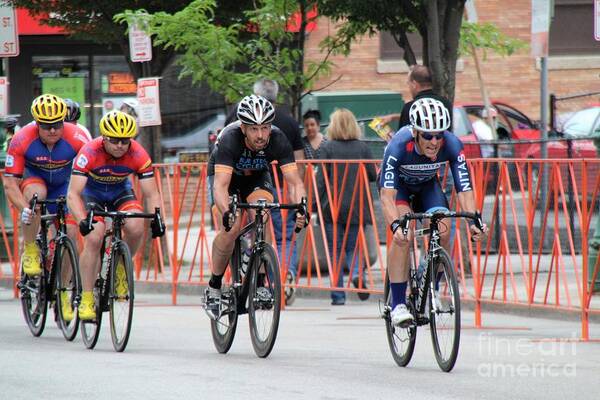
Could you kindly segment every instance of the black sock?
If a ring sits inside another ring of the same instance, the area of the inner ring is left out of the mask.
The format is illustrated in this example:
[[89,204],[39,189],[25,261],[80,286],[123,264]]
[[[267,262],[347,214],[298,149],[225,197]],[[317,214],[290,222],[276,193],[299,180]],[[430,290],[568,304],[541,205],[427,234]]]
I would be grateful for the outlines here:
[[210,279],[208,283],[209,287],[216,289],[221,289],[222,283],[222,281],[224,274],[219,275],[213,274],[212,274]]

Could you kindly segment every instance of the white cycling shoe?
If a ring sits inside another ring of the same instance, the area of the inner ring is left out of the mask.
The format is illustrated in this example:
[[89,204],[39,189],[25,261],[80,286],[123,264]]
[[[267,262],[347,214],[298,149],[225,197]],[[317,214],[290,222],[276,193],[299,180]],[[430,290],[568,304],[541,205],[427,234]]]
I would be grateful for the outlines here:
[[405,304],[398,304],[392,311],[390,315],[391,317],[392,324],[397,326],[413,320],[413,315],[410,313]]

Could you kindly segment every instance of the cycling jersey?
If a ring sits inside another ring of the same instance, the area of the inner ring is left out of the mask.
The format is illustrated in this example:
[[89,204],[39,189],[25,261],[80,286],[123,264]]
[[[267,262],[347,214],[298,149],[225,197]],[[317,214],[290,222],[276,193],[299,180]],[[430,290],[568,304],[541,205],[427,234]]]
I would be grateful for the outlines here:
[[412,135],[412,128],[407,126],[399,130],[394,136],[386,148],[381,171],[380,184],[382,188],[398,189],[404,186],[418,186],[435,178],[441,166],[449,162],[457,192],[472,191],[470,178],[462,143],[454,134],[448,131],[444,132],[443,142],[435,160],[429,158],[419,153],[414,139]]
[[211,176],[218,172],[223,172],[241,176],[260,175],[265,171],[271,171],[270,163],[277,160],[283,171],[296,169],[296,165],[292,148],[285,135],[277,128],[273,126],[271,132],[267,146],[263,149],[258,151],[254,151],[248,148],[245,144],[245,138],[241,130],[239,121],[226,126],[220,133],[216,145],[209,162],[208,171],[208,175]]
[[64,187],[68,184],[71,172],[73,160],[80,150],[88,141],[73,124],[64,124],[62,137],[50,150],[41,140],[38,134],[38,127],[34,124],[28,124],[16,133],[11,140],[6,159],[6,169],[5,176],[10,176],[18,178],[35,178],[44,182],[48,188]]
[[132,187],[128,176],[134,173],[141,179],[153,178],[153,172],[151,159],[145,149],[133,139],[128,150],[122,157],[115,159],[105,151],[102,137],[98,137],[83,147],[77,156],[72,175],[86,176],[88,178],[83,195],[104,202],[112,201],[123,193],[129,191]]

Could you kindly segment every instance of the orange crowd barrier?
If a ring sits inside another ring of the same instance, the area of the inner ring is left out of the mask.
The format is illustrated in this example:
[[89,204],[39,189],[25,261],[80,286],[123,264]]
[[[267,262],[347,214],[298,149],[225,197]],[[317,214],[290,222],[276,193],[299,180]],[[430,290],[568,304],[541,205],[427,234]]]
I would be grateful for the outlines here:
[[[599,262],[588,263],[590,231],[594,215],[598,215],[598,197],[600,185],[600,160],[593,159],[477,159],[469,162],[476,203],[490,229],[490,233],[484,242],[472,244],[466,222],[455,221],[451,251],[458,272],[463,300],[474,302],[475,326],[483,327],[482,305],[493,303],[580,313],[581,339],[589,340],[589,315],[600,313],[600,301],[590,285],[598,276]],[[304,290],[313,290],[382,293],[386,266],[387,244],[391,238],[382,214],[376,185],[368,174],[381,163],[377,160],[304,160],[300,163],[312,218],[307,229],[282,244],[281,268],[283,280],[291,262],[290,247],[297,248],[298,270],[293,287]],[[147,235],[146,247],[135,256],[135,278],[142,282],[171,285],[172,303],[177,304],[179,285],[205,285],[210,277],[211,245],[215,232],[212,227],[206,163],[155,164],[155,178],[161,193],[161,204],[167,227],[164,238],[153,240]],[[0,269],[0,278],[18,279],[18,217],[12,213],[14,232],[7,228],[6,217],[0,214],[0,227],[9,267]],[[358,226],[350,271],[342,271],[342,258],[329,252],[326,224],[332,222],[333,240],[337,241],[337,229],[343,229],[341,254],[345,253],[352,222]],[[447,187],[451,208],[458,208],[457,197],[446,171],[440,177],[443,187]],[[276,180],[275,184],[283,203],[288,201],[286,183]],[[356,218],[343,224],[338,223],[342,208],[356,214]],[[336,288],[337,274],[347,274],[342,288]],[[358,288],[353,286],[354,266],[358,266]],[[352,194],[349,205],[343,194],[349,190]],[[290,211],[281,211],[284,222]],[[286,238],[285,223],[282,236]]]

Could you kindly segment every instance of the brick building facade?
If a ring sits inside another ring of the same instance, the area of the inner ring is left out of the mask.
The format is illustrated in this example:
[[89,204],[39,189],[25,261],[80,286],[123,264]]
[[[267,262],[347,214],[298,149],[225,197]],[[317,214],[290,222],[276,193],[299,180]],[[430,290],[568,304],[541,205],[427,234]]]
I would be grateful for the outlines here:
[[[593,42],[593,13],[587,11],[593,1],[555,0],[556,6],[550,39],[551,43],[551,53],[548,60],[549,70],[549,92],[559,96],[600,91],[600,42]],[[366,90],[392,90],[401,92],[406,99],[411,99],[406,86],[407,68],[403,60],[383,60],[380,55],[380,34],[369,37],[364,37],[352,46],[352,51],[347,60],[339,55],[332,59],[335,65],[330,76],[317,82],[313,88],[317,89],[326,86],[325,91]],[[486,59],[481,61],[483,78],[491,98],[504,101],[521,110],[533,119],[540,119],[540,76],[539,61],[530,56],[530,49],[526,48],[508,57],[501,57],[489,52]],[[506,34],[529,43],[531,35],[531,0],[488,0],[475,2],[480,22],[491,22]],[[455,101],[465,103],[482,101],[473,58],[464,55],[459,61],[457,69]],[[320,18],[316,29],[310,33],[305,47],[307,59],[316,61],[322,58],[318,44],[329,34],[335,33],[335,24],[325,18]],[[589,47],[584,49],[575,48],[565,52],[552,47],[553,41],[575,29],[581,32],[582,24],[585,28],[585,34],[589,41]],[[561,103],[557,112],[569,111],[600,103],[597,96]],[[563,9],[572,10],[573,4],[588,7],[573,17],[581,22],[576,25],[566,26]],[[581,19],[581,13],[588,15]],[[339,78],[334,84],[327,85]]]

